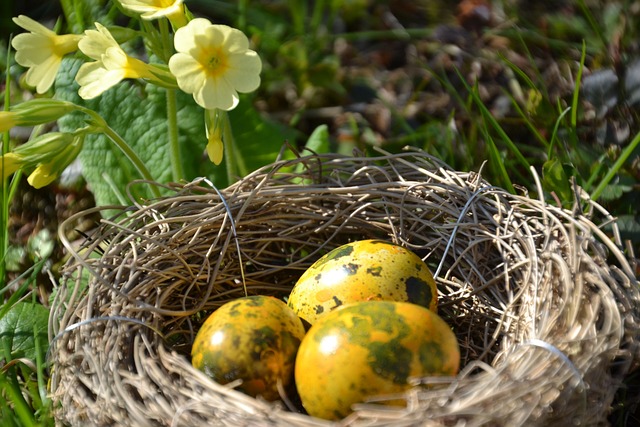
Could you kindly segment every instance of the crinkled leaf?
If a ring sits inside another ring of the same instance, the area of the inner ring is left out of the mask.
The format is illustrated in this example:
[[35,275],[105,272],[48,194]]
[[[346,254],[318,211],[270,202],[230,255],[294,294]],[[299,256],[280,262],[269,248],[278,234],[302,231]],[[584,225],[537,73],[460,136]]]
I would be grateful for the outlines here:
[[[46,351],[48,339],[48,322],[49,312],[47,308],[40,304],[35,304],[23,302],[17,302],[0,320],[0,357],[6,360],[10,360],[23,357],[32,360],[36,360],[36,354],[35,339],[37,338],[40,343],[40,348],[43,353]],[[7,349],[11,354],[6,354]]]
[[[69,100],[97,111],[117,133],[127,141],[145,164],[156,181],[163,182],[171,181],[171,166],[167,123],[165,90],[151,85],[145,85],[126,81],[107,91],[94,100],[84,101],[77,94],[78,84],[73,80],[82,61],[69,59],[64,61],[56,83],[56,93],[59,98]],[[133,166],[115,145],[104,136],[89,136],[80,155],[83,167],[83,173],[99,205],[118,204],[118,192],[126,194],[126,187],[132,180],[141,178]],[[297,137],[293,131],[263,118],[248,102],[241,102],[237,108],[229,113],[240,159],[248,172],[274,161],[285,141]],[[188,180],[207,175],[220,189],[228,184],[225,165],[214,166],[205,155],[206,138],[204,126],[204,112],[189,95],[177,90],[179,139],[185,173]],[[72,131],[84,126],[85,115],[73,114],[63,117],[60,121],[61,130]],[[140,197],[150,197],[149,191],[140,193]]]
[[[171,181],[171,169],[166,110],[166,99],[164,90],[151,85],[147,85],[126,81],[107,91],[96,99],[84,101],[77,94],[78,86],[74,79],[81,61],[76,59],[66,59],[63,63],[56,82],[56,95],[60,98],[74,102],[97,111],[106,121],[134,150],[149,170],[154,180],[161,182]],[[117,191],[126,194],[126,185],[133,180],[141,177],[131,163],[115,145],[103,135],[92,135],[87,138],[80,156],[83,167],[83,173],[99,205],[118,204]],[[187,180],[212,173],[213,167],[203,156],[204,147],[206,143],[202,110],[184,93],[178,91],[178,123],[182,156]],[[74,114],[63,117],[58,123],[63,131],[72,131],[84,126],[87,117],[81,114]],[[150,193],[137,186],[140,196],[149,197]]]

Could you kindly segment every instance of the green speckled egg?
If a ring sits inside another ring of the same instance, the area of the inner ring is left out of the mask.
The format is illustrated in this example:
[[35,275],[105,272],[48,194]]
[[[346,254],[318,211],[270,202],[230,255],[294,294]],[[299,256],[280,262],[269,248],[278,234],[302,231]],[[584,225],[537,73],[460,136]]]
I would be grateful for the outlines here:
[[378,240],[362,240],[343,245],[329,252],[308,268],[298,280],[289,297],[288,304],[301,318],[312,324],[321,316],[342,305],[358,301],[381,300],[409,302],[437,311],[437,290],[434,278],[428,267],[415,253],[401,246]]
[[[456,337],[444,320],[432,311],[412,303],[384,301],[370,301],[355,303],[342,307],[323,316],[309,329],[300,346],[295,364],[295,382],[302,404],[309,415],[330,420],[340,419],[352,413],[352,405],[371,397],[403,392],[411,387],[408,383],[410,378],[429,376],[452,376],[458,373],[460,361],[460,353]],[[392,405],[400,405],[402,401],[392,400],[385,403]]]
[[226,303],[210,315],[198,331],[192,347],[192,365],[205,373],[219,383],[224,384],[240,379],[242,383],[238,389],[253,397],[261,396],[270,402],[280,398],[277,387],[278,380],[286,388],[293,385],[293,375],[296,353],[305,332],[302,322],[285,303],[273,297],[265,296],[249,296]]

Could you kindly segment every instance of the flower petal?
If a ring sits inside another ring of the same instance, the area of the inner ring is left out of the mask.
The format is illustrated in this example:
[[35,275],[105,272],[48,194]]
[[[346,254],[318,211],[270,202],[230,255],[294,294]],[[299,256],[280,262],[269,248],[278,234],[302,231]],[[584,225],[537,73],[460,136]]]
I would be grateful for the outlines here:
[[192,57],[183,53],[177,53],[172,56],[169,61],[169,69],[176,78],[180,89],[187,93],[192,94],[198,90],[204,83],[206,76],[201,64]]
[[188,93],[192,93],[196,102],[205,109],[214,109],[229,110],[235,108],[239,101],[238,92],[251,92],[259,86],[262,63],[256,52],[248,49],[249,45],[247,37],[239,30],[223,25],[214,25],[204,18],[197,18],[176,31],[174,42],[177,53],[169,59],[169,68],[176,78],[179,88]]
[[256,52],[249,50],[242,53],[231,54],[228,58],[229,64],[229,71],[225,74],[225,78],[238,92],[247,93],[254,91],[259,87],[261,81],[260,74],[262,64],[260,59]]
[[85,30],[85,36],[79,41],[78,45],[79,49],[86,55],[95,60],[100,60],[102,55],[111,47],[119,47],[119,45],[108,30],[97,21],[95,24],[97,30]]
[[16,60],[20,65],[29,66],[43,62],[46,57],[51,55],[52,51],[52,44],[50,38],[39,34],[27,33],[23,33],[14,37],[11,44],[16,51]]
[[216,25],[216,27],[227,27],[225,28],[220,28],[224,35],[224,48],[230,52],[239,52],[246,51],[249,47],[249,43],[248,39],[244,33],[240,30],[222,25]]
[[116,47],[109,47],[102,56],[101,60],[103,67],[109,70],[113,70],[122,69],[126,67],[128,62],[126,53],[118,46]]
[[48,37],[54,36],[55,33],[38,22],[24,15],[19,15],[18,17],[14,17],[13,22],[17,25],[26,30],[33,33],[38,34],[44,35]]
[[174,38],[174,45],[177,52],[184,53],[190,53],[195,49],[200,49],[200,45],[196,42],[196,38],[207,34],[207,28],[212,26],[211,22],[204,18],[195,18],[189,22],[186,26],[179,28],[176,32]]
[[10,152],[0,157],[0,166],[2,169],[2,173],[4,180],[13,173],[22,167],[23,159],[19,156]]
[[140,13],[143,19],[158,19],[175,13],[182,10],[182,5],[184,0],[176,0],[167,5],[167,1],[155,0],[119,0],[124,8],[133,12]]
[[53,56],[49,56],[45,62],[36,66],[31,67],[26,74],[26,82],[31,86],[37,87],[36,88],[37,93],[42,94],[46,92],[53,84],[62,60],[62,57]]
[[207,143],[206,150],[209,158],[213,163],[217,165],[221,163],[223,156],[224,145],[218,134],[214,131],[214,136],[209,138],[208,145]]
[[215,108],[228,111],[236,107],[239,101],[237,92],[223,79],[207,79],[201,89],[194,93],[194,98],[198,104],[207,109],[213,109]]
[[29,184],[33,187],[37,189],[44,187],[54,181],[57,177],[57,173],[52,173],[50,164],[41,164],[30,174],[27,180]]
[[78,93],[83,99],[90,99],[95,98],[121,81],[124,77],[124,72],[122,69],[112,70],[108,70],[103,67],[101,62],[84,63],[77,72],[76,80],[81,86]]

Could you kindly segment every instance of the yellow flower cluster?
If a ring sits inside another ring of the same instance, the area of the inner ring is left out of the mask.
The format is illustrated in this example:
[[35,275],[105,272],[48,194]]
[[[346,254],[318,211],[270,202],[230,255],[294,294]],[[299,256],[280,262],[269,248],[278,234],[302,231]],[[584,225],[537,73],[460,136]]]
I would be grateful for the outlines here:
[[[125,10],[145,20],[167,19],[174,30],[173,45],[174,53],[165,64],[150,64],[129,55],[115,38],[113,31],[97,22],[94,29],[87,29],[82,35],[72,34],[57,35],[54,31],[23,15],[13,18],[16,24],[28,32],[13,37],[12,45],[16,51],[15,61],[27,69],[25,81],[40,94],[48,92],[53,85],[63,57],[79,51],[90,60],[80,67],[75,78],[79,86],[78,95],[85,100],[95,98],[125,79],[138,79],[170,89],[179,89],[193,96],[195,102],[206,110],[207,152],[215,164],[221,163],[223,150],[221,120],[212,120],[222,111],[231,110],[239,104],[239,93],[253,92],[259,87],[262,64],[256,52],[250,49],[247,37],[240,31],[225,25],[217,25],[204,18],[191,19],[183,0],[115,0]],[[69,161],[59,161],[60,156],[75,157],[81,144],[77,137],[55,135],[23,150],[19,148],[1,157],[4,178],[18,169],[33,167],[39,172],[31,175],[30,181],[39,185],[50,182]],[[0,112],[0,131],[5,131],[14,126],[43,123],[58,119],[39,116],[31,120],[13,111]],[[55,106],[56,113],[66,114],[66,109]],[[54,154],[42,157],[47,150]],[[64,144],[75,149],[61,148]]]

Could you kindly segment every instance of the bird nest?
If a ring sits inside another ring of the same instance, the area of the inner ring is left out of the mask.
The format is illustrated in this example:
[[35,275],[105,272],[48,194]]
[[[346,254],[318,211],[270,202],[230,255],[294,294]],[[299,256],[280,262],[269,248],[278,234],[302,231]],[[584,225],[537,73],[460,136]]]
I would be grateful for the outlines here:
[[[477,173],[458,172],[419,151],[408,151],[393,155],[381,152],[377,157],[317,155],[281,160],[261,169],[225,189],[217,189],[205,180],[168,187],[169,196],[117,209],[78,248],[66,243],[72,255],[63,269],[50,314],[50,389],[58,422],[71,425],[233,425],[322,426],[330,423],[306,415],[286,396],[278,403],[252,398],[234,389],[235,384],[219,385],[191,366],[189,350],[203,318],[222,304],[250,293],[285,297],[303,271],[326,252],[349,241],[368,238],[384,239],[412,249],[428,263],[435,275],[439,292],[439,312],[458,336],[462,357],[460,374],[450,378],[415,378],[415,385],[402,396],[407,406],[394,408],[380,403],[399,396],[378,397],[354,406],[354,413],[339,423],[351,425],[528,425],[605,424],[614,396],[623,379],[640,361],[639,286],[634,270],[620,248],[616,225],[608,213],[577,188],[575,210],[561,209],[525,194],[515,195],[489,184]],[[604,219],[603,225],[591,222],[595,215]]]

